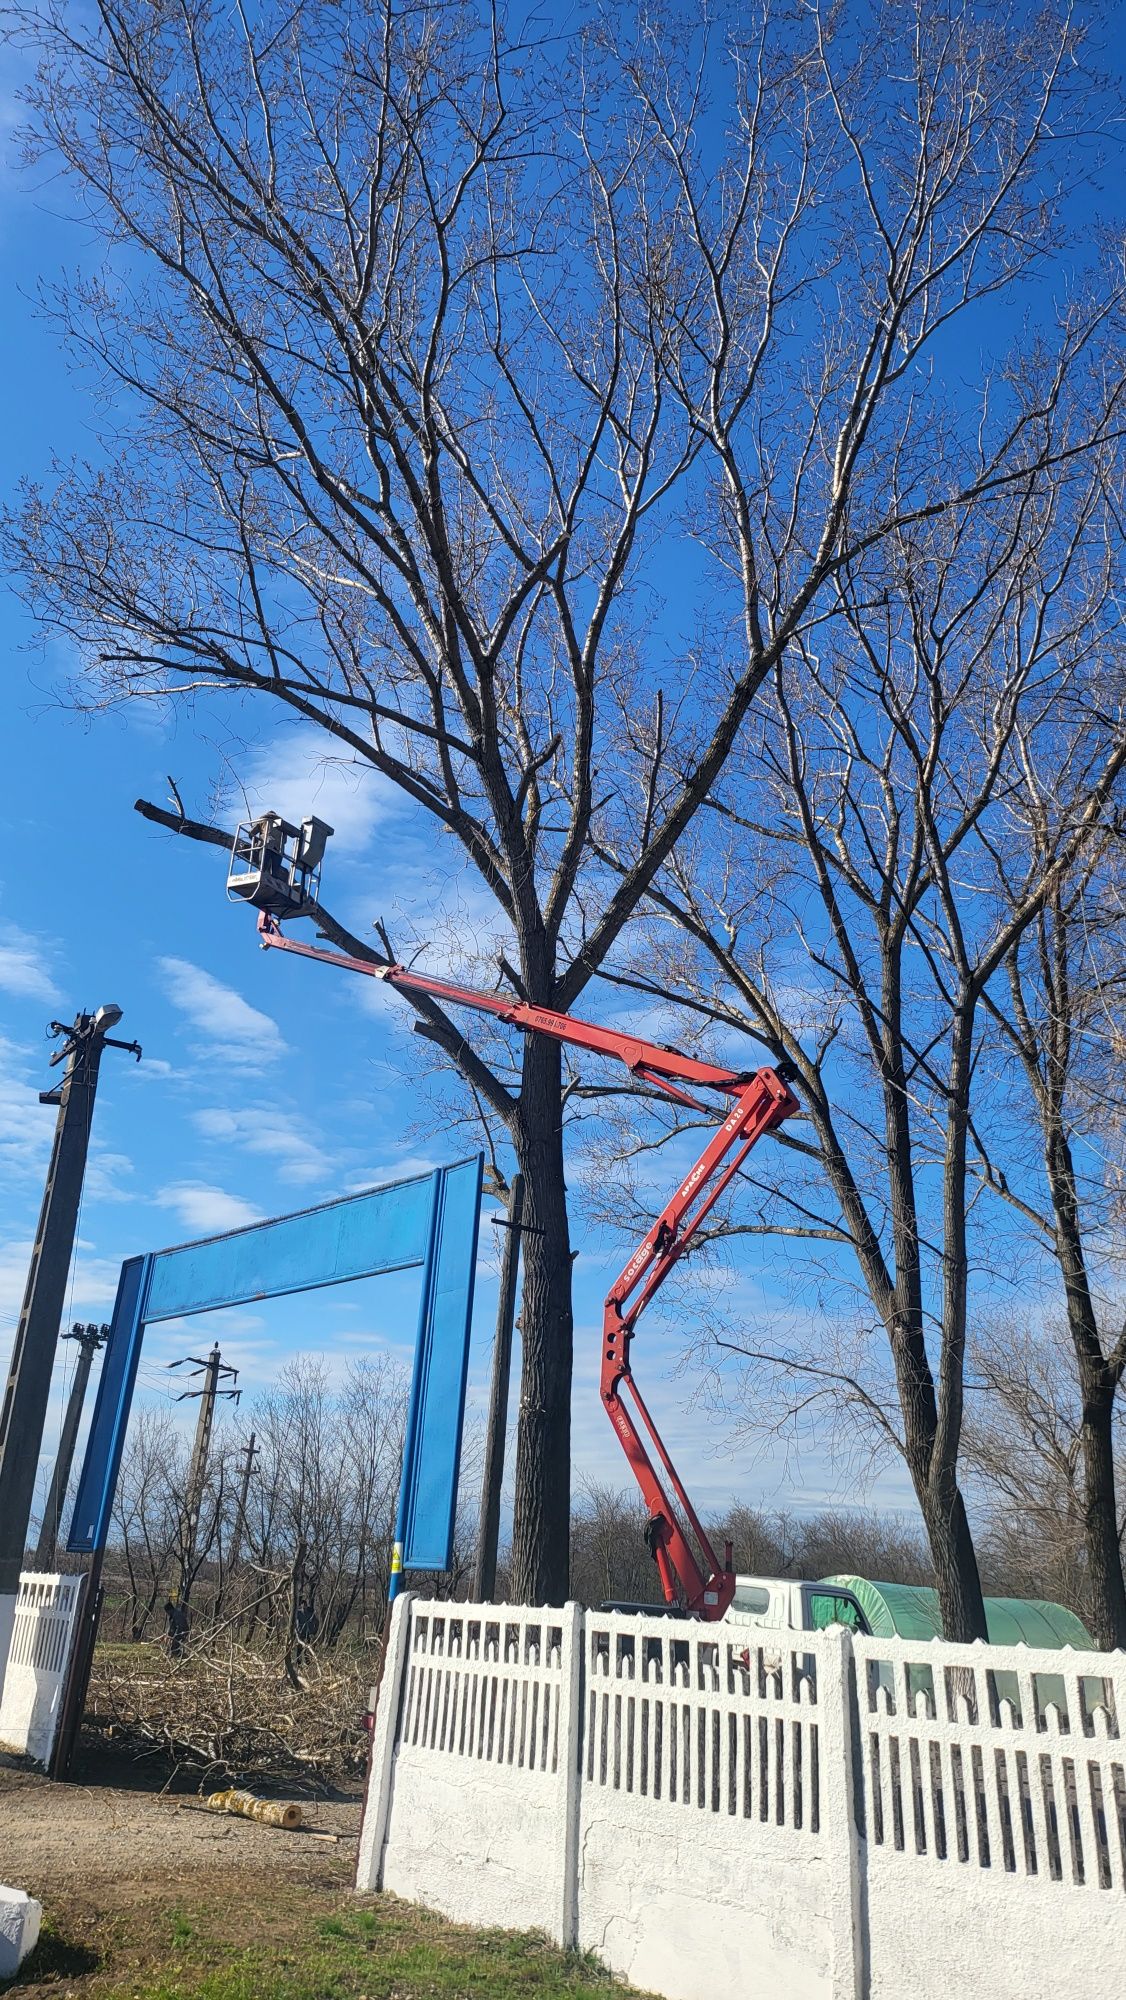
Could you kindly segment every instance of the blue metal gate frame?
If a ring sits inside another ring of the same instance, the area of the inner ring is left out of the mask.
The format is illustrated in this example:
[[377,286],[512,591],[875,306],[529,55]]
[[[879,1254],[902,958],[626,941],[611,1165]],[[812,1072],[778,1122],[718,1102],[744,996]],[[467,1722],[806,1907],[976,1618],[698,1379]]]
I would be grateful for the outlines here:
[[423,1273],[396,1536],[403,1569],[447,1569],[451,1559],[468,1361],[483,1163],[481,1154],[425,1174],[211,1238],[133,1257],[123,1263],[67,1546],[71,1552],[96,1554],[105,1548],[145,1327],[151,1323],[418,1266]]

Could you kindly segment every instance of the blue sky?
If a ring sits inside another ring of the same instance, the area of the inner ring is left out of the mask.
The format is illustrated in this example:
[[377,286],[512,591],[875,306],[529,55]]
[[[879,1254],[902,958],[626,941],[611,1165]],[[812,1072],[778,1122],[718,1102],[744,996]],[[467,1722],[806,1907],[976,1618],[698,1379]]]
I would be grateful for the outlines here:
[[[64,650],[30,646],[36,635],[13,595],[0,598],[4,666],[0,760],[6,834],[0,849],[0,1363],[7,1364],[54,1121],[36,1095],[49,1080],[45,1020],[113,999],[125,1010],[120,1032],[144,1044],[143,1064],[113,1053],[106,1060],[66,1320],[107,1318],[122,1257],[299,1207],[469,1151],[468,1130],[450,1127],[425,1049],[407,1030],[404,1008],[381,987],[257,951],[250,914],[225,902],[222,857],[160,833],[130,810],[138,795],[164,802],[171,772],[190,811],[208,813],[218,778],[224,818],[268,804],[295,818],[312,809],[334,825],[325,900],[358,931],[380,916],[430,942],[424,962],[442,971],[444,938],[479,931],[489,920],[426,821],[372,777],[321,763],[313,735],[230,701],[77,716],[61,691],[73,663]],[[23,177],[11,163],[14,72],[0,70],[0,281],[8,304],[0,328],[2,379],[14,386],[0,440],[3,491],[47,471],[51,455],[92,449],[90,393],[33,311],[35,283],[82,259],[89,245],[57,186]],[[142,1396],[166,1396],[165,1362],[217,1336],[247,1391],[271,1381],[296,1351],[323,1353],[335,1368],[368,1345],[408,1354],[415,1316],[411,1284],[395,1279],[153,1331],[141,1377]],[[822,1453],[726,1453],[724,1425],[692,1397],[693,1375],[677,1370],[683,1343],[656,1330],[640,1340],[634,1359],[691,1490],[706,1507],[732,1498],[807,1508],[850,1494]],[[599,1301],[629,1245],[584,1226],[577,1210],[574,1474],[625,1486],[625,1467],[597,1402]],[[483,1225],[471,1376],[471,1421],[481,1419],[495,1304],[495,1231]],[[730,1296],[734,1306],[786,1310],[769,1274],[777,1253],[747,1249]],[[50,1461],[70,1363],[65,1345],[57,1369],[44,1457]],[[910,1506],[906,1476],[892,1467],[873,1490],[887,1505]],[[681,1154],[660,1159],[661,1186],[674,1184]]]

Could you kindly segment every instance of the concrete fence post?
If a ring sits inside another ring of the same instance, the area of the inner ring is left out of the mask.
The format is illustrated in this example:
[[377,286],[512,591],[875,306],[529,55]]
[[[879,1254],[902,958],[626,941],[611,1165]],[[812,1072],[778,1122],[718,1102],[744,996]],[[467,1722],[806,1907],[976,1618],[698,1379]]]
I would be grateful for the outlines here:
[[403,1678],[408,1659],[412,1596],[404,1592],[394,1601],[374,1723],[369,1781],[360,1835],[355,1886],[358,1892],[370,1892],[381,1887],[384,1848],[390,1808],[396,1736]]
[[560,1885],[560,1911],[558,1942],[565,1948],[574,1947],[578,1938],[578,1855],[582,1740],[582,1708],[584,1673],[585,1615],[579,1603],[569,1602],[562,1611],[562,1702],[560,1718],[560,1770],[563,1783],[557,1855],[558,1878]]
[[819,1812],[829,1867],[831,1952],[831,1992],[834,2000],[863,2000],[865,1945],[862,1931],[860,1838],[857,1825],[852,1716],[854,1661],[851,1636],[843,1627],[830,1627],[823,1636],[822,1679],[818,1702],[824,1734],[819,1762],[824,1788]]
[[0,1696],[3,1692],[11,1641],[14,1625],[17,1596],[14,1592],[0,1593]]

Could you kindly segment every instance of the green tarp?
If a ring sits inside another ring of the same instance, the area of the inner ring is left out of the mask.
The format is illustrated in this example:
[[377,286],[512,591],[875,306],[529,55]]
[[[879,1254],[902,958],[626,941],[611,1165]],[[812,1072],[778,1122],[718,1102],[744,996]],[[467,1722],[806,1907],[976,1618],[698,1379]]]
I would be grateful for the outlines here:
[[[820,1581],[849,1589],[856,1596],[875,1635],[927,1640],[942,1636],[937,1591],[928,1587],[879,1583],[855,1576],[837,1575]],[[1060,1605],[1051,1601],[1002,1598],[985,1598],[988,1637],[991,1644],[1023,1644],[1054,1650],[1066,1646],[1089,1650],[1093,1643],[1080,1618]]]

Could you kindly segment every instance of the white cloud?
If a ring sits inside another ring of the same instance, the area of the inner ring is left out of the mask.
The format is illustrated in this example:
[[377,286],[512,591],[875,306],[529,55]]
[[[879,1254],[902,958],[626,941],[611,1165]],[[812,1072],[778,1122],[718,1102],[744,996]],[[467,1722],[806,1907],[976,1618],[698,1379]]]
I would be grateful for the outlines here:
[[[184,1352],[186,1346],[197,1344],[205,1338],[205,1328],[221,1329],[225,1339],[229,1333],[247,1341],[260,1334],[267,1322],[260,1312],[239,1307],[223,1308],[221,1318],[208,1314],[182,1315],[162,1321],[146,1330],[143,1359],[152,1366]],[[267,1337],[258,1341],[265,1348],[276,1344]]]
[[[266,1329],[266,1323],[259,1314],[229,1307],[221,1312],[179,1318],[160,1323],[147,1330],[138,1381],[140,1392],[165,1399],[173,1404],[181,1391],[192,1386],[187,1369],[172,1370],[168,1364],[189,1355],[204,1356],[215,1341],[220,1345],[223,1361],[239,1370],[241,1388],[257,1388],[276,1378],[288,1356]],[[220,1419],[226,1406],[220,1405]]]
[[217,1187],[194,1181],[171,1183],[154,1196],[157,1205],[172,1211],[183,1226],[209,1234],[224,1232],[254,1223],[262,1219],[262,1212],[246,1199]]
[[262,1067],[284,1052],[286,1046],[274,1019],[251,1006],[241,995],[201,968],[177,957],[163,957],[158,961],[169,1001],[187,1017],[200,1035],[210,1042],[226,1061],[244,1069]]
[[204,1109],[194,1114],[193,1123],[203,1136],[227,1146],[234,1144],[251,1154],[269,1157],[275,1164],[277,1178],[284,1182],[301,1185],[321,1179],[329,1170],[331,1164],[328,1157],[309,1136],[298,1119],[269,1104],[240,1110],[221,1108]]
[[[63,1319],[64,1327],[74,1320],[107,1319],[116,1295],[120,1266],[112,1260],[94,1255],[89,1244],[79,1240],[72,1278],[67,1285]],[[33,1247],[32,1237],[9,1239],[0,1245],[0,1366],[6,1370],[25,1290]]]
[[54,1111],[39,1103],[38,1086],[30,1080],[30,1065],[25,1052],[12,1042],[0,1038],[0,1166],[15,1171],[20,1177],[37,1175],[45,1169],[50,1152],[55,1123]]
[[376,827],[400,809],[400,799],[393,786],[363,761],[325,754],[326,735],[314,726],[292,728],[249,753],[225,804],[241,818],[271,809],[296,824],[311,813],[327,821],[334,829],[333,852],[353,856],[367,849]]
[[36,1001],[48,1005],[56,1004],[60,996],[49,969],[49,949],[43,940],[25,933],[13,926],[7,924],[0,933],[0,989],[15,998]]
[[84,1198],[88,1200],[111,1201],[127,1201],[133,1198],[131,1190],[122,1184],[134,1171],[134,1163],[129,1156],[102,1148],[95,1143],[91,1150],[84,1183]]
[[128,1077],[140,1079],[148,1082],[165,1080],[176,1077],[177,1073],[171,1063],[165,1059],[146,1056],[141,1064],[131,1064],[126,1066],[125,1073]]

